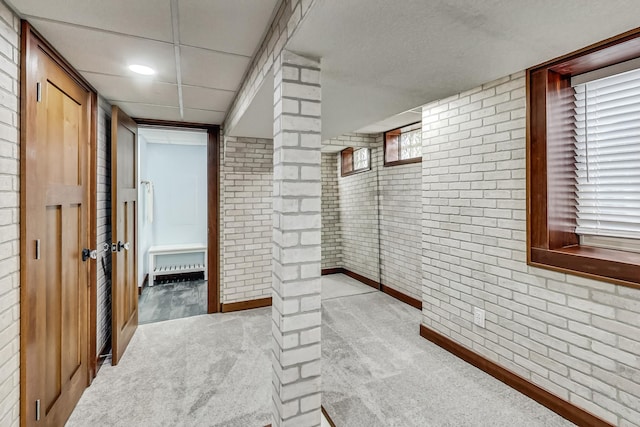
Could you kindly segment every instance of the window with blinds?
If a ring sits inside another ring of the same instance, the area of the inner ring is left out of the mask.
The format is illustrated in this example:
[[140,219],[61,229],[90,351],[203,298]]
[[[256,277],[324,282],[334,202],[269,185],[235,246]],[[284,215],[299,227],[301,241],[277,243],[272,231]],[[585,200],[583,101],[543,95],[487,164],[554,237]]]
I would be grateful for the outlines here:
[[575,92],[575,141],[577,222],[576,233],[587,238],[601,236],[610,242],[611,238],[640,239],[640,68],[581,83],[572,82]]

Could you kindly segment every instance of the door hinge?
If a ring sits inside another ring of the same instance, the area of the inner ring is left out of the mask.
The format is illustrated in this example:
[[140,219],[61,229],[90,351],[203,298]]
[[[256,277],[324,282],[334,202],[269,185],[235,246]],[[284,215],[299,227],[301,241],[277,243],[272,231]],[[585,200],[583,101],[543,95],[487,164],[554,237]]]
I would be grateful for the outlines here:
[[41,250],[40,239],[36,239],[35,242],[35,259],[38,260],[40,259],[41,255]]
[[35,417],[36,421],[39,421],[41,418],[41,402],[39,398],[35,403],[36,408],[35,409]]
[[36,86],[36,98],[37,102],[41,102],[42,98],[42,86],[40,82],[37,82]]

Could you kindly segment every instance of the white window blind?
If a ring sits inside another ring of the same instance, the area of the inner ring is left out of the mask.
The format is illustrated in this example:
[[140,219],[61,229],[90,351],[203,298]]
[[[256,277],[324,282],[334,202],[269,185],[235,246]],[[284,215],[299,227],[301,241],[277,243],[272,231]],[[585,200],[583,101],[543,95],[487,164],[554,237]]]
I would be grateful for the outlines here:
[[577,234],[640,239],[640,68],[574,86],[575,92],[575,148],[576,172]]

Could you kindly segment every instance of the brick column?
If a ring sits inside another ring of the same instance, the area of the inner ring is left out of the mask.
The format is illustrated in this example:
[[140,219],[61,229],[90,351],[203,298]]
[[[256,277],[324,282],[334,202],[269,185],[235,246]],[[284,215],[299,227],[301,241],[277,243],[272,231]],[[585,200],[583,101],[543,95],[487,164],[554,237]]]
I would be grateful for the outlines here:
[[273,426],[287,426],[304,427],[319,426],[321,422],[321,351],[320,346],[321,324],[321,128],[320,108],[321,104],[320,69],[318,61],[304,58],[284,50],[274,65],[274,175],[273,198],[273,282],[272,330],[273,342],[272,367]]

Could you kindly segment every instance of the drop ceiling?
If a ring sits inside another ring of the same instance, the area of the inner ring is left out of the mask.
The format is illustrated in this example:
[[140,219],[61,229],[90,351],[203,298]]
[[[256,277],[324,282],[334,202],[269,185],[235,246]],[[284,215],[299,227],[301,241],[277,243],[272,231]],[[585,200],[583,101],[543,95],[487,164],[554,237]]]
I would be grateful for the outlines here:
[[191,129],[187,130],[183,129],[173,129],[150,127],[141,127],[139,130],[139,135],[148,143],[178,145],[188,145],[207,146],[208,136],[206,130],[199,130]]
[[[536,0],[487,0],[482,2],[466,0],[405,0],[398,2],[383,0],[315,0],[304,21],[292,36],[288,48],[294,52],[322,59],[323,110],[322,131],[324,140],[349,132],[380,132],[415,121],[419,113],[409,111],[426,103],[461,92],[637,27],[638,0]],[[87,79],[107,99],[135,117],[219,124],[223,121],[249,64],[273,16],[278,0],[11,0],[15,9],[32,23]],[[272,101],[273,77],[270,72],[258,93],[235,128],[226,130],[232,135],[271,138],[273,121]],[[153,79],[135,77],[126,67],[134,62],[152,66],[159,72]],[[175,46],[179,47],[180,61],[175,60]],[[179,91],[182,95],[182,115],[179,100]]]
[[[221,124],[235,96],[250,62],[270,23],[278,0],[46,0],[11,0],[12,7],[38,31],[111,103],[119,106],[130,116],[142,118],[215,124]],[[132,64],[148,65],[157,71],[153,77],[138,76],[127,68]]]

